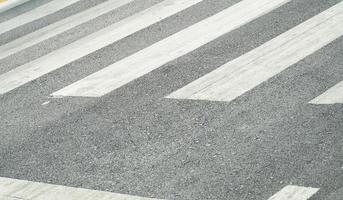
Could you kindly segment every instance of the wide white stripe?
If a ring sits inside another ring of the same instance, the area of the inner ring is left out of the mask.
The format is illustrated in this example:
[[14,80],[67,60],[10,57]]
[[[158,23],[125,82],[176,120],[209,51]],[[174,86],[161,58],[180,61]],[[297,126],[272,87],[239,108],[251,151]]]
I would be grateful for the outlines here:
[[81,1],[79,0],[54,0],[50,2],[30,11],[13,18],[2,23],[0,23],[0,34],[4,33],[20,26],[28,23],[53,13],[66,7],[76,2]]
[[268,199],[269,200],[306,200],[308,199],[316,193],[319,189],[317,188],[303,187],[291,185],[289,185],[285,187],[280,191]]
[[244,0],[225,10],[196,24],[181,31],[143,50],[105,68],[63,89],[52,94],[55,96],[79,96],[98,97],[103,95],[157,68],[170,61],[188,53],[205,44],[247,23],[272,10],[290,1],[288,0]]
[[147,198],[115,193],[77,188],[42,183],[20,180],[0,177],[0,199],[3,200],[21,199],[22,200],[154,200],[151,198]]
[[308,103],[315,104],[334,104],[338,103],[342,104],[343,102],[343,81],[342,81],[328,90],[324,93],[317,97]]
[[110,0],[100,4],[81,12],[49,25],[45,27],[12,41],[1,46],[0,47],[0,59],[2,59],[13,54],[32,46],[57,35],[73,28],[79,25],[95,18],[111,11],[134,0]]
[[221,101],[231,101],[282,71],[331,42],[337,38],[343,35],[343,2],[336,5],[303,23],[242,56],[222,66],[210,73],[200,78],[171,94],[166,98],[206,100]]
[[166,0],[119,22],[81,39],[33,61],[18,67],[0,76],[0,95],[20,86],[41,76],[59,68],[71,62],[95,51],[123,38],[149,26],[157,22],[193,5],[203,0]]
[[1,2],[0,5],[0,13],[3,12],[4,12],[10,9],[25,3],[30,0],[6,0],[5,2]]

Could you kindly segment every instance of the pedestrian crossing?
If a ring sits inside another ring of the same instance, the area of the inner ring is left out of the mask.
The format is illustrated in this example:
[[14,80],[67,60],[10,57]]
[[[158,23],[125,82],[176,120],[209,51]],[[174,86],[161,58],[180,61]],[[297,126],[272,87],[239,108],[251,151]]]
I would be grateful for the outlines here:
[[[0,177],[0,200],[7,200],[17,199],[26,200],[95,200],[154,200],[158,200],[155,198],[141,197],[123,194],[114,193],[102,191],[93,190],[63,186],[22,180]],[[319,188],[304,187],[300,186],[292,185],[287,185],[282,189],[267,200],[307,200],[319,191]]]
[[168,96],[168,98],[185,99],[220,101],[231,101],[238,97],[301,60],[343,35],[343,2],[333,7],[275,38],[259,47],[224,65],[212,72],[200,78]]
[[255,0],[245,0],[213,16],[183,30],[161,41],[154,44],[149,47],[107,67],[67,87],[53,93],[52,96],[71,96],[94,97],[100,97],[126,84],[131,81],[144,75],[160,67],[170,61],[182,56],[219,37],[235,29],[236,29],[268,12],[277,8],[290,1],[288,0],[264,0],[256,2]]
[[100,191],[69,187],[64,186],[41,183],[7,178],[0,178],[0,199],[3,200],[21,199],[22,200],[154,200],[156,198],[147,198],[129,195]]
[[10,10],[10,9],[25,3],[29,1],[30,0],[0,0],[0,13],[5,12],[5,11]]
[[0,34],[2,34],[6,32],[14,29],[21,26],[38,19],[53,13],[64,8],[77,2],[81,0],[54,0],[29,12],[27,12],[23,14],[6,21],[0,24],[1,29],[0,30]]
[[292,185],[288,185],[267,200],[306,200],[308,199],[318,192],[319,190],[318,188],[304,187]]
[[0,94],[3,94],[44,75],[57,69],[62,67],[67,64],[121,39],[153,24],[201,1],[202,0],[166,0],[148,9],[134,15],[110,26],[74,42],[48,54],[14,69],[0,76]]
[[131,2],[133,0],[110,0],[100,4],[78,13],[37,30],[24,36],[0,46],[0,59],[2,59],[33,46],[39,43],[55,36],[59,34],[67,31],[75,27],[84,23],[118,8],[122,6]]
[[[319,14],[253,50],[237,58],[174,92],[165,97],[169,98],[218,101],[231,101],[264,82],[338,38],[342,36],[343,3],[339,3],[331,8]],[[160,67],[169,62],[187,54],[225,34],[234,30],[290,2],[292,0],[265,0],[261,1],[243,0],[224,10],[176,33],[138,52],[112,64],[51,94],[56,97],[65,96],[92,97],[100,97]],[[201,2],[203,0],[166,0],[151,7],[82,38],[74,42],[6,72],[0,75],[0,94],[5,94],[17,88],[66,65],[137,32],[178,13]],[[84,11],[54,23],[0,46],[0,60],[55,36],[88,21],[118,8],[134,0],[109,0]],[[72,1],[52,1],[0,24],[2,28],[0,33],[5,33],[15,28],[57,11],[80,0]],[[320,104],[319,97],[310,102]],[[340,91],[339,84],[331,90]],[[338,99],[332,103],[342,103]]]
[[[343,33],[343,2],[340,2],[283,33],[266,42],[260,46],[229,61],[195,80],[187,80],[188,83],[163,95],[168,102],[172,99],[183,100],[198,100],[231,102],[262,84],[311,55],[342,37]],[[154,71],[179,58],[188,56],[192,52],[206,45],[214,42],[218,39],[286,5],[297,2],[294,0],[242,0],[221,11],[160,40],[97,71],[87,75],[48,92],[53,97],[85,97],[100,98]],[[44,55],[0,74],[0,97],[12,92],[15,93],[17,89],[34,81],[44,76],[48,78],[59,69],[79,59],[86,58],[93,53],[176,15],[187,9],[191,9],[207,0],[164,0],[154,4],[150,7],[140,11]],[[107,0],[83,11],[41,28],[0,46],[0,69],[1,61],[10,58],[15,59],[17,54],[63,33],[72,30],[76,27],[122,7],[143,0]],[[68,199],[72,200],[85,199],[108,199],[147,200],[152,198],[128,195],[48,184],[4,178],[0,178],[0,199],[10,200],[15,199]],[[4,22],[0,23],[0,35],[4,33],[10,33],[17,28],[47,16],[82,0],[53,0],[38,7]],[[304,187],[292,185],[287,185],[274,195],[270,194],[269,200],[305,200],[309,199],[318,192],[319,188]],[[317,97],[313,96],[309,104],[343,104],[343,82],[339,82]],[[51,101],[46,101],[45,105]]]
[[343,102],[343,81],[341,82],[331,88],[319,96],[309,102],[312,104],[342,104]]

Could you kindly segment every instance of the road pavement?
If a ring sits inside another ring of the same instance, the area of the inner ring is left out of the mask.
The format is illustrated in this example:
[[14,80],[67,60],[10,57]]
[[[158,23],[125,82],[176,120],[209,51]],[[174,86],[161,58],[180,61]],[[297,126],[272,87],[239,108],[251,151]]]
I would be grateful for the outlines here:
[[18,198],[27,200],[50,199],[64,200],[95,199],[132,200],[156,198],[161,199],[192,200],[204,199],[257,200],[343,200],[343,26],[343,2],[339,0],[103,0],[76,0],[72,1],[46,0],[32,0],[0,14],[0,199],[11,200]]

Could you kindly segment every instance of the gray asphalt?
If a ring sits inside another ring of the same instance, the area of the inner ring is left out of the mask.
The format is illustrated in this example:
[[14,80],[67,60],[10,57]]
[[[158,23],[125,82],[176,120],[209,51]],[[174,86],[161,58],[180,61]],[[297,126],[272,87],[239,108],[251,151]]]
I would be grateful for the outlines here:
[[[146,75],[100,98],[53,98],[48,95],[74,82],[220,11],[240,1],[238,0],[207,0],[80,59],[8,93],[0,96],[0,177],[7,177],[150,197],[173,199],[228,199],[236,200],[253,199],[260,200],[267,199],[288,184],[316,187],[321,189],[311,200],[343,199],[343,105],[313,105],[307,103],[343,79],[343,37],[340,38],[231,102],[219,102],[166,99],[165,96],[219,67],[223,64],[253,49],[341,1],[337,0],[294,0],[246,25],[225,35],[206,45],[157,69]],[[0,60],[0,74],[41,56],[157,3],[163,0],[137,0],[129,4],[7,58]],[[53,14],[1,35],[0,44],[4,44],[28,33],[100,3],[105,0],[84,0]],[[49,1],[34,0],[0,15],[5,20]],[[50,101],[46,106],[41,104]]]

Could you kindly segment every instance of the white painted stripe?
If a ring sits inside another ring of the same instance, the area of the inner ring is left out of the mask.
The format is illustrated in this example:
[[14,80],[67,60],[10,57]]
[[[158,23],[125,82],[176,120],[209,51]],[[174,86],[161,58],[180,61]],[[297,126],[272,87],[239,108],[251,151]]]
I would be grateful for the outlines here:
[[0,199],[3,200],[23,200],[21,199],[20,199],[13,197],[4,196],[0,195]]
[[315,104],[334,104],[338,103],[342,104],[343,102],[343,81],[341,81],[341,82],[331,88],[324,93],[317,97],[308,103]]
[[171,94],[166,98],[205,100],[222,101],[231,101],[294,64],[323,47],[337,38],[343,35],[343,1],[327,10],[286,32],[255,49],[222,66],[210,73],[200,78]]
[[269,200],[306,200],[310,198],[312,196],[320,190],[317,188],[303,187],[291,185],[289,185],[285,187],[280,191],[268,199]]
[[5,1],[0,3],[0,13],[3,12],[4,12],[10,9],[25,3],[30,0],[7,0]]
[[77,96],[98,97],[106,94],[117,88],[118,88],[131,81],[144,75],[170,61],[188,53],[220,36],[233,30],[286,3],[290,0],[244,0],[217,14],[202,21],[179,32],[118,62],[111,65],[91,75],[52,94],[54,96]]
[[18,16],[4,22],[0,24],[1,29],[0,30],[0,34],[4,33],[20,26],[28,23],[48,15],[51,14],[68,6],[81,0],[53,0],[53,1],[38,7],[28,12],[22,14]]
[[115,193],[77,188],[42,183],[20,180],[0,177],[0,199],[10,200],[14,199],[27,200],[154,200],[151,198],[147,198]]
[[5,44],[0,47],[0,59],[2,59],[13,54],[32,46],[57,35],[73,28],[88,21],[100,16],[128,3],[134,0],[109,0],[86,10],[56,22],[24,36]]
[[4,74],[0,75],[0,94],[3,94],[24,84],[61,67],[73,61],[91,53],[123,38],[149,26],[155,23],[195,4],[203,0],[166,0],[119,22],[81,39],[33,61],[18,67]]

